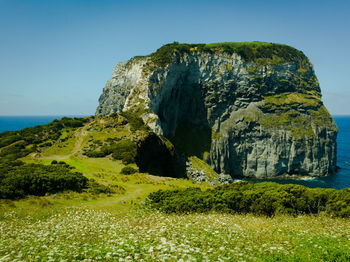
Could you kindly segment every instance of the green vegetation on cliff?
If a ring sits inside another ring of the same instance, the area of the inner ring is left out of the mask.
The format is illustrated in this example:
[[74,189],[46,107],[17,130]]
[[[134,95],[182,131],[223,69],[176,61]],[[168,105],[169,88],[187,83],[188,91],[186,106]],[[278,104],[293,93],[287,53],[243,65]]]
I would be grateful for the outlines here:
[[266,96],[264,99],[264,108],[268,109],[275,112],[278,111],[285,111],[293,109],[298,109],[298,108],[306,110],[310,108],[319,108],[322,104],[321,98],[318,96],[309,94],[305,94],[294,92],[288,92],[270,96]]
[[304,137],[309,138],[314,138],[316,135],[313,129],[316,127],[327,127],[336,126],[331,117],[328,111],[323,104],[320,97],[318,95],[286,92],[286,93],[279,94],[272,96],[265,96],[263,102],[265,103],[261,107],[265,114],[260,116],[260,122],[263,127],[268,128],[282,128],[285,130],[290,130],[294,138],[299,139]]
[[251,61],[261,63],[263,62],[269,64],[279,64],[289,62],[297,62],[301,64],[307,59],[301,51],[287,45],[272,43],[261,42],[255,41],[257,42],[229,42],[206,44],[194,44],[178,43],[176,42],[164,45],[155,52],[150,55],[152,61],[157,65],[163,67],[171,63],[175,55],[181,55],[185,53],[188,54],[195,51],[200,52],[214,53],[218,52],[230,54],[237,53],[247,62]]
[[202,160],[195,156],[190,156],[188,159],[191,165],[191,168],[199,171],[203,171],[208,180],[217,180],[218,176],[218,174],[214,171],[212,167]]

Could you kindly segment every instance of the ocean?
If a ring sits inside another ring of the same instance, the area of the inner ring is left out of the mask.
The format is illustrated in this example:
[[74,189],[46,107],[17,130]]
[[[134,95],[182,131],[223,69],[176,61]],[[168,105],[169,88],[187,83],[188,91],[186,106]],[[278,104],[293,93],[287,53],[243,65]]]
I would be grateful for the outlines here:
[[[49,123],[55,119],[60,120],[60,119],[65,116],[0,116],[0,132],[11,131],[19,130],[28,127],[32,127],[37,125],[41,125]],[[66,116],[69,117],[84,117],[80,115],[75,115],[73,116]]]
[[[328,177],[311,179],[289,180],[268,180],[284,184],[288,183],[301,184],[310,187],[317,187],[341,189],[346,188],[350,188],[350,116],[333,116],[338,126],[339,130],[337,141],[337,146],[338,154],[337,165],[341,168],[336,174],[328,176]],[[0,116],[0,132],[18,130],[25,128],[48,123],[56,119],[60,119],[64,116]],[[256,182],[262,182],[260,180]]]

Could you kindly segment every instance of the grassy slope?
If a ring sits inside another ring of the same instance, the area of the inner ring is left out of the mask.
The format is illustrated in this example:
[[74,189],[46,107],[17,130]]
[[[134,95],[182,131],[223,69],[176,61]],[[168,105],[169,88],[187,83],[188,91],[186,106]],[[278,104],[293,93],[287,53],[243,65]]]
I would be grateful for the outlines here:
[[[350,222],[345,219],[334,219],[322,216],[316,217],[304,216],[296,218],[285,216],[270,218],[247,215],[210,214],[168,215],[143,209],[141,203],[149,193],[159,189],[181,188],[195,186],[189,180],[156,177],[145,174],[123,175],[119,173],[124,164],[108,157],[102,158],[88,158],[82,155],[82,149],[87,146],[91,138],[101,140],[121,135],[131,135],[127,130],[96,132],[96,124],[91,131],[91,126],[87,125],[72,132],[66,129],[61,136],[64,142],[57,142],[51,147],[42,149],[41,154],[33,154],[22,159],[27,162],[37,162],[49,165],[52,160],[63,160],[90,178],[116,189],[117,193],[113,195],[67,192],[41,197],[29,197],[18,201],[0,200],[0,259],[4,261],[25,260],[67,259],[70,261],[87,258],[108,260],[112,261],[121,257],[132,260],[143,258],[147,261],[162,260],[177,260],[181,258],[189,260],[218,260],[218,258],[229,260],[297,260],[314,261],[345,260],[350,258]],[[201,184],[202,189],[209,186]]]
[[[54,160],[65,162],[89,178],[94,178],[97,182],[115,189],[117,193],[107,197],[106,195],[102,194],[98,196],[85,193],[81,194],[69,192],[57,194],[57,198],[47,197],[42,199],[47,199],[52,207],[75,206],[79,206],[95,208],[129,209],[133,203],[138,203],[145,200],[146,196],[150,193],[159,189],[181,188],[195,185],[190,180],[155,177],[148,174],[137,173],[133,175],[126,175],[120,174],[121,169],[126,166],[119,160],[115,160],[110,156],[99,158],[89,158],[83,155],[83,149],[89,147],[93,141],[104,141],[109,138],[114,138],[123,136],[127,137],[132,135],[128,125],[121,127],[119,125],[113,126],[115,119],[110,117],[101,117],[101,118],[91,122],[75,130],[65,130],[58,141],[51,146],[43,149],[40,153],[31,154],[21,159],[23,161],[29,163],[38,163],[48,165]],[[31,209],[29,202],[33,202],[36,206],[47,205],[36,197],[14,202],[18,209]],[[126,192],[120,192],[119,187],[124,188]],[[135,164],[130,165],[137,169]]]
[[[55,150],[51,156],[48,149],[39,157],[25,157],[24,161],[48,164],[58,157],[89,177],[110,186],[117,185],[122,187],[126,190],[110,196],[104,194],[96,195],[85,193],[64,192],[52,196],[32,197],[16,201],[0,200],[0,258],[10,261],[17,259],[32,260],[52,259],[57,260],[64,258],[71,261],[85,259],[113,261],[120,258],[128,260],[138,260],[142,258],[147,261],[163,260],[174,261],[181,259],[195,261],[212,260],[279,261],[293,261],[297,260],[308,261],[345,261],[350,258],[350,224],[348,219],[336,219],[320,216],[316,217],[306,216],[297,217],[281,216],[270,218],[247,215],[234,215],[213,213],[207,214],[175,215],[167,215],[145,209],[139,204],[150,192],[160,189],[195,186],[188,180],[156,177],[146,174],[122,175],[118,173],[123,166],[122,162],[104,158],[87,158],[81,154],[81,149],[85,144],[89,133],[85,133],[87,137],[68,140],[74,144],[66,144],[66,147],[75,149],[69,152],[63,147],[54,144]],[[75,131],[81,134],[84,128]]]

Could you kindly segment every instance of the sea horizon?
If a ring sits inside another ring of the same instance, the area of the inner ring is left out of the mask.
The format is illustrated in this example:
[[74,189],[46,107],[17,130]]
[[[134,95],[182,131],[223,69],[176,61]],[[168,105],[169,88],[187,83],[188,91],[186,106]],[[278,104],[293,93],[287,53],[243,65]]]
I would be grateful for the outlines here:
[[51,122],[56,119],[59,120],[63,118],[64,117],[68,117],[72,118],[77,117],[85,117],[85,115],[35,115],[31,116],[29,115],[19,116],[21,115],[18,115],[14,116],[0,116],[0,133],[8,131],[15,131],[20,130],[24,128],[32,127],[38,125],[42,125],[47,124]]

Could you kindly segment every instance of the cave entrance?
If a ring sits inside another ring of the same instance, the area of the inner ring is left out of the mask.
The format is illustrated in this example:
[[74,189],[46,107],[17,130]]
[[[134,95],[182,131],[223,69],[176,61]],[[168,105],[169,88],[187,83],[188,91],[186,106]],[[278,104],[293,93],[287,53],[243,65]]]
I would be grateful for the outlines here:
[[204,99],[206,90],[200,82],[199,70],[196,66],[188,66],[186,71],[180,71],[183,68],[170,71],[162,85],[161,92],[158,96],[159,98],[158,103],[150,106],[159,117],[161,127],[163,131],[163,135],[173,143],[177,152],[186,156],[196,156],[203,159],[205,152],[210,152],[212,131],[207,118],[207,110]]
[[176,128],[174,136],[169,139],[174,145],[177,151],[183,153],[187,156],[196,156],[201,159],[203,159],[205,152],[209,153],[211,146],[212,129],[208,125],[198,124],[193,123],[184,121],[179,123]]
[[146,172],[155,175],[159,176],[172,177],[183,177],[183,169],[182,165],[178,161],[175,155],[174,148],[170,148],[161,138],[154,133],[150,133],[146,138],[141,141],[137,142],[137,148],[136,163],[139,168],[140,172]]

